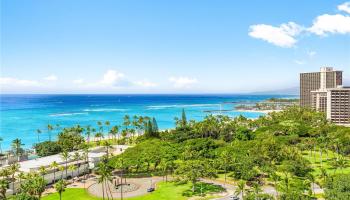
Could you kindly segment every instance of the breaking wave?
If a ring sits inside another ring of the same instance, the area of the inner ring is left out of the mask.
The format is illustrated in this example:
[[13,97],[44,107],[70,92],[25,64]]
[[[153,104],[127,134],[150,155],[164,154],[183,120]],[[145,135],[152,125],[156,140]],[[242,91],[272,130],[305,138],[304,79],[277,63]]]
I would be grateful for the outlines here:
[[53,117],[62,116],[66,116],[81,115],[86,115],[89,113],[83,112],[77,112],[75,113],[60,113],[50,114],[49,116]]
[[127,111],[127,109],[119,109],[109,108],[111,109],[105,108],[101,108],[99,109],[85,109],[82,111],[87,112],[113,112],[117,111],[122,112]]
[[178,108],[195,107],[215,107],[221,105],[219,104],[188,104],[180,105],[182,104],[179,104],[175,105],[159,105],[151,106],[147,106],[147,109],[152,110],[166,109],[171,108]]

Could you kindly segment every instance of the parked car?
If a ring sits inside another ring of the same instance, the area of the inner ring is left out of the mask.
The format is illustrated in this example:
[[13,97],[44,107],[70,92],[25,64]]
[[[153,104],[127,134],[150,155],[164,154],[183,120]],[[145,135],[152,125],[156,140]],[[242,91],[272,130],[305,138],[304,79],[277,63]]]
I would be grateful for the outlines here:
[[240,200],[240,198],[236,196],[230,196],[230,200]]
[[147,192],[151,192],[155,191],[155,188],[151,187],[152,188],[149,188],[148,187]]

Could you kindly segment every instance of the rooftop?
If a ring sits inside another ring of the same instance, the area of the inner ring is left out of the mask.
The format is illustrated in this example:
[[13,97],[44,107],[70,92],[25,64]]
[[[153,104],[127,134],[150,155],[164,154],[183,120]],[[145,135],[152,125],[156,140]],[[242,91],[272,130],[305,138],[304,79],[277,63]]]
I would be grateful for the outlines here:
[[[61,165],[65,164],[65,161],[60,154],[55,154],[57,155],[53,155],[34,159],[25,161],[19,162],[20,166],[20,171],[27,172],[29,172],[34,169],[34,170],[39,168],[42,166],[46,167],[47,166],[51,165],[54,161]],[[100,158],[106,154],[105,151],[104,147],[97,147],[90,149],[88,155],[89,160],[92,159],[96,158]],[[113,148],[114,149],[110,152],[116,155],[120,153],[129,147],[130,146],[124,145],[114,145]],[[72,156],[76,153],[74,152],[70,152],[69,154],[70,156],[70,160],[69,158],[68,162],[72,162]],[[84,151],[76,151],[82,156],[83,152]]]

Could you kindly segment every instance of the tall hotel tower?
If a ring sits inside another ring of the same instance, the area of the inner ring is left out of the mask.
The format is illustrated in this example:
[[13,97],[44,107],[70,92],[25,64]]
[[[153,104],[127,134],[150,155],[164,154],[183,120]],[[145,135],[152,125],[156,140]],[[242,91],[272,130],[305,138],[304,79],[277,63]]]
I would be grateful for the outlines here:
[[333,68],[327,67],[322,67],[320,72],[303,73],[300,74],[300,105],[304,107],[310,107],[318,111],[327,113],[327,118],[335,123],[340,124],[350,125],[350,87],[342,87],[342,71],[334,71]]
[[312,98],[311,91],[322,90],[324,90],[328,88],[335,88],[338,86],[342,85],[342,71],[334,71],[333,68],[329,67],[322,67],[320,72],[301,73],[300,76],[300,104],[301,106],[312,107]]

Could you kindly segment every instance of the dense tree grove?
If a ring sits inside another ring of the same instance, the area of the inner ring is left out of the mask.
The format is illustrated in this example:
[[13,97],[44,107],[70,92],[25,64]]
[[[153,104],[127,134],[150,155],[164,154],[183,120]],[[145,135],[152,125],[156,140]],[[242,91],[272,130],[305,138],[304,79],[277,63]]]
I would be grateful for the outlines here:
[[[120,169],[124,169],[127,173],[156,172],[166,175],[171,174],[179,180],[190,181],[194,185],[202,178],[212,178],[224,173],[224,180],[230,179],[244,182],[242,191],[245,195],[245,199],[272,199],[268,195],[253,191],[259,187],[270,182],[277,190],[279,199],[308,199],[313,196],[312,185],[316,183],[323,187],[329,187],[327,196],[334,195],[331,191],[344,189],[349,193],[349,188],[341,188],[340,183],[346,179],[334,178],[331,183],[323,181],[334,176],[323,168],[316,169],[311,166],[310,160],[306,159],[307,155],[316,160],[322,165],[322,156],[332,152],[334,157],[330,158],[334,163],[334,170],[339,172],[347,166],[350,146],[350,128],[336,126],[326,120],[324,114],[315,112],[311,110],[297,107],[290,107],[284,111],[271,113],[256,120],[247,119],[241,116],[233,119],[226,116],[220,116],[209,115],[202,121],[187,121],[185,111],[182,112],[181,118],[175,118],[176,129],[162,131],[155,137],[150,137],[150,133],[139,137],[135,146],[126,150],[122,155],[114,157],[110,160],[110,165]],[[319,176],[315,177],[315,170],[324,171]]]
[[[234,118],[222,115],[208,115],[201,121],[188,120],[184,109],[179,118],[175,118],[175,129],[159,130],[156,118],[137,116],[125,116],[121,125],[113,125],[109,122],[97,122],[97,126],[63,128],[58,131],[57,141],[39,142],[34,146],[38,155],[43,156],[60,153],[63,159],[67,161],[70,157],[69,152],[80,149],[87,151],[89,147],[96,145],[104,146],[107,154],[95,170],[99,177],[98,181],[106,190],[104,196],[108,199],[110,195],[108,182],[111,178],[112,170],[119,172],[121,176],[158,175],[164,176],[166,182],[170,175],[172,180],[191,183],[193,187],[185,194],[198,194],[198,187],[202,184],[201,180],[213,179],[237,185],[236,193],[246,199],[281,199],[285,200],[304,199],[311,199],[316,196],[314,188],[316,184],[324,189],[326,199],[349,199],[350,191],[349,183],[350,127],[337,126],[326,120],[325,115],[306,108],[292,106],[280,112],[274,112],[253,120],[241,116]],[[40,199],[43,189],[46,184],[43,179],[45,168],[39,170],[40,174],[30,174],[26,176],[15,176],[19,170],[16,163],[0,171],[0,198],[6,198],[5,192],[13,180],[21,180],[21,189],[16,199]],[[110,151],[113,144],[128,144],[132,146],[122,154],[114,157]],[[19,161],[23,151],[21,139],[15,139],[12,144],[12,153]],[[57,163],[52,163],[51,168],[58,171],[54,176],[65,173],[67,178],[68,165],[59,167]],[[261,188],[266,185],[270,185],[276,189],[277,195],[273,197],[264,193]],[[62,180],[55,183],[56,189],[60,194],[64,191],[66,183]],[[48,128],[50,133],[56,129]],[[68,170],[73,172],[73,167]],[[77,160],[80,158],[71,158]]]
[[43,156],[47,156],[60,153],[62,151],[62,147],[57,143],[59,142],[53,141],[46,141],[34,145],[35,151],[36,149],[36,154],[41,157]]

